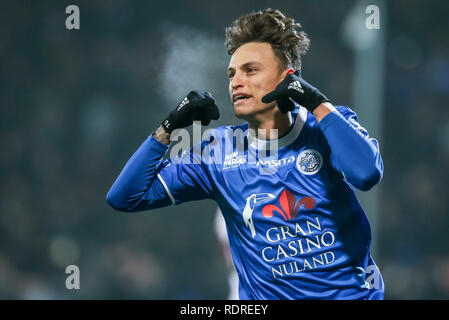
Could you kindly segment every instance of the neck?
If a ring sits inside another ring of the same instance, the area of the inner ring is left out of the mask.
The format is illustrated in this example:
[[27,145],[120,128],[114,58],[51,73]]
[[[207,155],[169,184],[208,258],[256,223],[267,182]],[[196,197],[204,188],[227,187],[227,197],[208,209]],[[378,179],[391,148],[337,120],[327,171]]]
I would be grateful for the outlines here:
[[287,112],[287,114],[282,113],[276,108],[269,114],[265,114],[259,115],[251,119],[248,119],[249,128],[252,130],[257,138],[263,140],[270,140],[277,139],[285,135],[289,130],[292,124],[291,116]]

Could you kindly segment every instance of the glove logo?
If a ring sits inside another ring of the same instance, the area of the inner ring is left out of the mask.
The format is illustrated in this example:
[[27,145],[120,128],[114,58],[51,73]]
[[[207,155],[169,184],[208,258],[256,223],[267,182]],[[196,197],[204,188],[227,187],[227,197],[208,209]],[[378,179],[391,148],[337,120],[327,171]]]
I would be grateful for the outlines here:
[[323,164],[323,159],[320,153],[313,149],[308,149],[301,152],[298,156],[296,160],[296,165],[298,170],[302,173],[306,175],[312,175],[317,173],[321,168]]
[[187,97],[185,97],[179,105],[177,109],[176,110],[178,111],[187,104],[189,103],[189,101]]
[[299,81],[295,81],[291,83],[290,83],[287,88],[287,89],[291,89],[301,92],[299,93],[304,93],[304,90],[303,90],[301,85]]

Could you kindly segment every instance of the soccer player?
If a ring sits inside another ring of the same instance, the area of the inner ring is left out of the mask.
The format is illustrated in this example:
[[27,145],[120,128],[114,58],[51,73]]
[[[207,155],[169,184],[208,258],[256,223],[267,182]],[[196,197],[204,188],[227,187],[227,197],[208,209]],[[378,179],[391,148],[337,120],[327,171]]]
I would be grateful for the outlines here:
[[152,209],[194,200],[213,199],[221,209],[226,223],[232,256],[239,278],[239,299],[384,299],[384,284],[370,253],[371,232],[368,221],[353,188],[367,191],[380,181],[383,173],[383,164],[377,143],[359,123],[356,114],[346,106],[334,106],[326,96],[301,77],[301,57],[308,50],[309,39],[294,19],[285,17],[279,10],[268,9],[240,17],[226,31],[225,45],[230,57],[228,69],[230,98],[237,118],[247,120],[243,125],[218,127],[205,139],[180,156],[164,160],[173,130],[183,128],[198,120],[205,126],[220,116],[212,94],[198,90],[190,92],[162,123],[160,127],[147,138],[129,160],[108,193],[107,201],[115,209],[128,212]]

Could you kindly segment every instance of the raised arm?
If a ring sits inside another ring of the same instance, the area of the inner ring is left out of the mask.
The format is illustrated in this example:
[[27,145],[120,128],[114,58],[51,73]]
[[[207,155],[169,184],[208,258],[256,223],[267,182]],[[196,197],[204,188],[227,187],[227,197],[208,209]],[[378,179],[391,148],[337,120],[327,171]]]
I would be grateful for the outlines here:
[[327,140],[331,151],[331,160],[333,167],[344,175],[345,179],[357,188],[363,191],[369,190],[381,179],[383,172],[383,163],[380,154],[377,141],[369,137],[368,133],[364,128],[359,125],[356,114],[348,108],[344,107],[338,107],[338,110],[331,104],[329,99],[316,88],[305,81],[301,76],[301,72],[298,70],[287,75],[283,81],[277,86],[275,90],[263,97],[262,101],[266,103],[276,100],[279,108],[281,112],[285,112],[290,111],[294,108],[293,104],[279,103],[284,98],[288,97],[313,113],[319,124],[319,126]]
[[356,114],[348,108],[339,106],[335,109],[330,103],[326,103],[316,108],[314,113],[319,123],[319,127],[325,136],[331,150],[331,162],[334,168],[342,173],[347,181],[357,188],[362,191],[367,191],[379,182],[383,174],[383,162],[381,157],[377,140],[370,138],[368,133],[358,122]]
[[170,135],[173,130],[191,125],[194,120],[200,120],[203,125],[208,125],[212,119],[217,120],[219,115],[215,101],[209,93],[202,93],[198,91],[191,91],[162,123],[161,127],[147,138],[128,161],[106,196],[106,201],[115,209],[121,211],[137,211],[153,209],[190,200],[205,198],[210,196],[211,188],[207,180],[207,176],[201,164],[189,162],[185,163],[172,164],[171,159],[163,161],[163,158],[168,149],[170,141]]
[[141,145],[128,161],[109,191],[106,197],[107,202],[115,209],[121,211],[136,211],[144,196],[147,198],[146,209],[155,208],[170,205],[170,200],[164,189],[162,184],[156,179],[159,167],[161,166],[163,157],[169,146],[155,139],[151,134]]

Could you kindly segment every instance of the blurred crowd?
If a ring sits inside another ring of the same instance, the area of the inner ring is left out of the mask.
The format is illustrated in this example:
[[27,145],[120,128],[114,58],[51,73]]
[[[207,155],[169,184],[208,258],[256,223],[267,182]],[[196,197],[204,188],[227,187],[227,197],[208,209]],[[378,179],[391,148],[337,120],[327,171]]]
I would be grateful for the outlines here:
[[[145,1],[77,1],[81,14],[81,30],[66,30],[65,25],[67,1],[11,1],[0,3],[0,136],[2,143],[0,169],[0,299],[225,299],[228,295],[227,269],[214,234],[215,203],[207,201],[133,214],[114,212],[105,202],[106,193],[130,156],[173,107],[167,102],[179,100],[181,96],[166,97],[171,89],[161,88],[161,83],[176,81],[183,68],[160,77],[167,60],[167,26],[205,34],[213,43],[223,41],[224,28],[240,15],[273,5],[266,1],[241,1],[231,6],[223,2],[183,1],[156,4]],[[449,42],[448,3],[444,1],[397,0],[385,3],[385,23],[379,32],[385,32],[386,59],[385,74],[381,147],[385,168],[383,181],[376,187],[380,190],[378,228],[374,236],[378,244],[375,259],[384,277],[387,299],[449,299],[449,291]],[[311,39],[311,50],[303,61],[303,76],[337,103],[352,106],[353,52],[339,37],[343,22],[355,1],[305,1],[280,3],[279,9],[299,20]],[[223,117],[216,125],[238,121],[232,118],[232,107],[226,96],[226,57],[223,45],[221,73],[208,74],[224,84],[217,95]],[[66,265],[79,265],[81,275],[80,290],[70,291],[65,288]],[[202,45],[194,41],[193,51],[202,52]],[[187,72],[182,79],[190,79]]]

